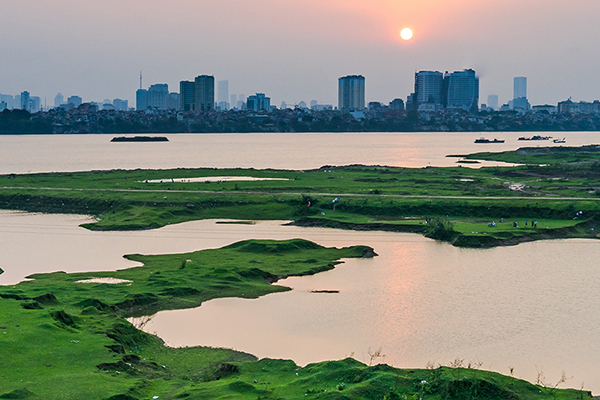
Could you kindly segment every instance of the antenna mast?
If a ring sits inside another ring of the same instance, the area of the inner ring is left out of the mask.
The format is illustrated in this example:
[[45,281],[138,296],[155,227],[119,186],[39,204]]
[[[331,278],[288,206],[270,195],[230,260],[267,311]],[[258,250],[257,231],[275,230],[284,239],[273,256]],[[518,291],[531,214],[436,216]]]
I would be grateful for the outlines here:
[[140,71],[140,89],[142,89],[142,71]]

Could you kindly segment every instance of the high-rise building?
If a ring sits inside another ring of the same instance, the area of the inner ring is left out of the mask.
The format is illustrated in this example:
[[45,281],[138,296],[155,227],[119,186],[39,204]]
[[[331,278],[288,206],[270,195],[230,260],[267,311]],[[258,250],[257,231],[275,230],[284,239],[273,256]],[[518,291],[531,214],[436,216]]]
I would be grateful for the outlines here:
[[429,104],[442,105],[442,93],[444,76],[441,72],[435,71],[422,71],[415,73],[415,88],[416,100],[418,104]]
[[229,108],[229,82],[228,80],[224,80],[222,81],[218,81],[218,100],[219,106],[221,110],[225,110]]
[[79,107],[82,103],[82,98],[79,96],[73,95],[75,96],[70,96],[67,100],[67,104],[71,105],[72,104],[74,108],[75,108]]
[[255,95],[249,96],[247,100],[247,109],[255,111],[270,111],[271,106],[270,105],[270,98],[265,96],[266,95],[262,93],[258,93]]
[[3,100],[1,101],[0,102],[0,112],[3,111],[8,108],[7,103],[7,102]]
[[127,111],[128,109],[128,100],[124,100],[120,99],[116,98],[118,99],[114,99],[112,103],[116,110],[123,111]]
[[390,110],[399,111],[404,111],[405,105],[404,107],[404,102],[402,99],[398,98],[389,103],[389,108]]
[[30,93],[27,91],[23,91],[21,94],[21,100],[20,105],[22,110],[30,111]]
[[230,104],[231,108],[233,108],[237,106],[237,98],[238,98],[236,94],[231,94],[230,97]]
[[530,110],[531,106],[527,98],[527,77],[514,77],[514,97],[512,103],[511,109],[523,112]]
[[148,107],[148,91],[144,89],[138,89],[136,92],[136,110],[140,111],[141,110],[146,110]]
[[12,95],[8,95],[0,94],[0,102],[2,102],[6,103],[6,108],[9,109],[13,109],[18,107],[16,105],[19,103],[16,101],[15,97],[19,97],[17,96],[13,97]]
[[215,97],[215,81],[213,76],[202,75],[195,78],[195,109],[198,111],[210,111],[214,109]]
[[514,99],[525,98],[527,98],[527,78],[525,77],[515,77],[514,80]]
[[499,103],[498,96],[499,95],[488,95],[487,106],[492,109],[494,110],[498,110]]
[[180,81],[180,104],[179,109],[185,111],[191,111],[195,110],[195,81]]
[[339,78],[338,83],[338,108],[342,110],[355,111],[365,109],[365,78],[361,75],[352,75]]
[[30,103],[29,107],[29,111],[32,113],[36,113],[40,111],[41,109],[41,98],[37,96],[31,96],[29,101]]
[[474,70],[470,69],[458,71],[451,73],[446,73],[444,80],[444,85],[447,89],[447,98],[446,100],[448,108],[460,108],[469,111],[476,111],[479,107],[479,79]]
[[169,109],[178,110],[180,105],[180,94],[175,92],[172,92],[168,94],[167,101],[167,109]]
[[64,97],[62,93],[57,93],[57,94],[54,99],[54,105],[55,107],[59,107],[60,105],[64,103]]
[[168,101],[169,93],[167,84],[154,84],[149,87],[147,92],[148,94],[148,107],[157,109],[162,110],[166,110],[168,107]]

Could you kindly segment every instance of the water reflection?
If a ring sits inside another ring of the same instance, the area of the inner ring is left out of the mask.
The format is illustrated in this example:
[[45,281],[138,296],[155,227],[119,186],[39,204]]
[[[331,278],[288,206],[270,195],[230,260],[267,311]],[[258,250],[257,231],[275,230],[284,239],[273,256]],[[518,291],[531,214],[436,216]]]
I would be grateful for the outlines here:
[[[144,325],[145,331],[156,332],[172,346],[207,345],[234,348],[264,357],[290,358],[301,364],[328,359],[342,358],[352,354],[360,360],[368,361],[368,351],[381,348],[388,363],[403,367],[424,367],[428,361],[447,364],[456,358],[484,362],[483,367],[506,373],[512,365],[516,376],[534,381],[538,371],[543,371],[549,381],[558,381],[562,370],[575,377],[566,384],[578,388],[583,380],[586,388],[600,393],[600,378],[596,372],[600,361],[600,274],[597,261],[600,257],[600,242],[589,240],[565,240],[529,243],[518,246],[481,251],[460,249],[415,235],[384,232],[356,232],[281,226],[281,222],[259,222],[255,225],[216,224],[212,221],[196,221],[145,232],[90,232],[76,226],[90,219],[82,216],[36,215],[0,211],[0,267],[6,271],[0,278],[2,284],[16,283],[33,272],[112,270],[136,265],[121,256],[132,253],[153,254],[178,253],[223,246],[244,239],[287,239],[301,237],[328,246],[371,245],[380,256],[373,259],[350,259],[334,270],[309,277],[287,279],[278,283],[295,289],[290,292],[271,295],[255,300],[223,299],[208,302],[196,309],[159,313]],[[311,293],[310,290],[340,290],[335,294]]]
[[[523,244],[519,246],[482,251],[458,249],[431,241],[405,242],[370,242],[381,256],[371,260],[349,260],[334,270],[311,277],[286,279],[278,284],[295,288],[292,292],[266,296],[257,300],[227,299],[213,300],[196,309],[157,313],[144,329],[158,334],[172,346],[206,345],[235,348],[265,357],[290,358],[301,364],[353,355],[367,362],[369,350],[382,348],[387,363],[403,367],[423,367],[430,361],[446,364],[457,358],[483,363],[483,367],[507,374],[512,366],[517,376],[532,380],[542,371],[549,380],[559,380],[562,370],[575,377],[567,384],[579,388],[582,381],[589,388],[600,391],[600,380],[595,372],[600,358],[600,334],[595,329],[600,323],[600,274],[594,261],[600,254],[600,243],[583,239]],[[314,294],[309,291],[335,288],[340,294]]]

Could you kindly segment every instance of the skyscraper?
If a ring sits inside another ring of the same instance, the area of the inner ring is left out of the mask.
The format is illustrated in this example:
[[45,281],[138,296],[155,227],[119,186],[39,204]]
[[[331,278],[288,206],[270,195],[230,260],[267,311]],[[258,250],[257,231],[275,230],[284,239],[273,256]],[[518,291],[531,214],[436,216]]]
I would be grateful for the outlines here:
[[498,99],[498,95],[488,95],[487,106],[492,109],[494,110],[498,110],[499,101]]
[[229,108],[228,106],[229,100],[229,84],[228,80],[224,80],[222,81],[218,81],[218,103],[221,110],[225,110]]
[[62,93],[57,93],[57,94],[54,99],[54,105],[55,107],[59,107],[64,101],[64,95],[63,97]]
[[128,100],[124,100],[120,99],[116,98],[118,99],[114,99],[112,103],[115,108],[116,109],[122,111],[127,111],[128,107]]
[[195,78],[195,109],[198,111],[210,111],[214,109],[215,97],[215,81],[213,76],[202,75]]
[[148,91],[143,89],[138,89],[136,92],[136,110],[140,111],[141,110],[146,110],[148,107]]
[[148,91],[148,107],[155,108],[162,110],[166,110],[168,107],[168,99],[169,97],[168,84],[154,84],[149,87]]
[[361,75],[352,75],[339,78],[338,84],[339,85],[338,92],[338,108],[341,110],[346,110],[350,111],[363,110],[365,107],[365,78]]
[[180,110],[187,111],[191,111],[195,110],[195,82],[191,81],[180,81]]
[[442,95],[443,81],[444,77],[442,73],[437,71],[420,71],[415,74],[415,93],[418,104],[431,104],[442,105]]
[[527,78],[525,77],[515,77],[514,80],[514,99],[525,98],[527,98]]
[[469,111],[476,111],[479,107],[479,79],[476,75],[475,71],[471,69],[450,73],[446,73],[444,80],[444,86],[447,87],[447,108],[460,108]]
[[258,93],[255,95],[249,96],[247,100],[247,109],[255,111],[270,111],[270,98],[265,96],[266,95],[262,93]]
[[70,104],[72,104],[74,108],[75,108],[79,107],[82,103],[83,102],[81,97],[79,96],[73,95],[75,96],[71,96],[67,99],[67,103]]
[[20,105],[22,110],[30,111],[30,93],[27,91],[23,91],[21,94],[21,100]]

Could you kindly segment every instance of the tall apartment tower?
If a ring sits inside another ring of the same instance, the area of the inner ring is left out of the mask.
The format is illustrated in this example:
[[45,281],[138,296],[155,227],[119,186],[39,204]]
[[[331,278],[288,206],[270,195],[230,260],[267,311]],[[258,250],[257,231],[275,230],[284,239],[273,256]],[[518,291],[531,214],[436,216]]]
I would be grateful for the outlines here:
[[30,102],[30,93],[27,91],[23,91],[21,94],[21,102],[20,107],[22,110],[31,111]]
[[415,74],[415,93],[418,104],[442,104],[443,74],[437,71],[420,71]]
[[148,107],[148,91],[140,88],[136,92],[136,110],[140,111],[141,110],[146,110]]
[[525,98],[527,98],[527,78],[525,77],[515,77],[514,80],[514,99]]
[[179,109],[185,111],[195,111],[195,81],[180,81],[180,105]]
[[445,92],[447,93],[447,97],[445,100],[447,108],[460,108],[469,111],[476,111],[479,107],[479,79],[474,70],[470,69],[450,73],[446,73],[444,80]]
[[64,102],[64,98],[63,94],[59,92],[55,97],[54,100],[54,105],[55,107],[59,107]]
[[351,111],[362,110],[365,108],[365,78],[361,75],[352,75],[339,78],[338,107],[341,110],[347,110]]
[[195,78],[195,109],[198,111],[209,111],[214,110],[215,96],[215,80],[213,76],[202,75]]
[[221,110],[225,110],[229,108],[229,82],[228,80],[224,80],[222,81],[218,81],[218,103],[219,107]]
[[499,102],[498,95],[488,95],[487,106],[492,109],[494,110],[498,110]]
[[147,93],[147,97],[148,107],[155,108],[162,110],[166,110],[168,107],[168,96],[169,98],[168,84],[154,84],[149,87]]

